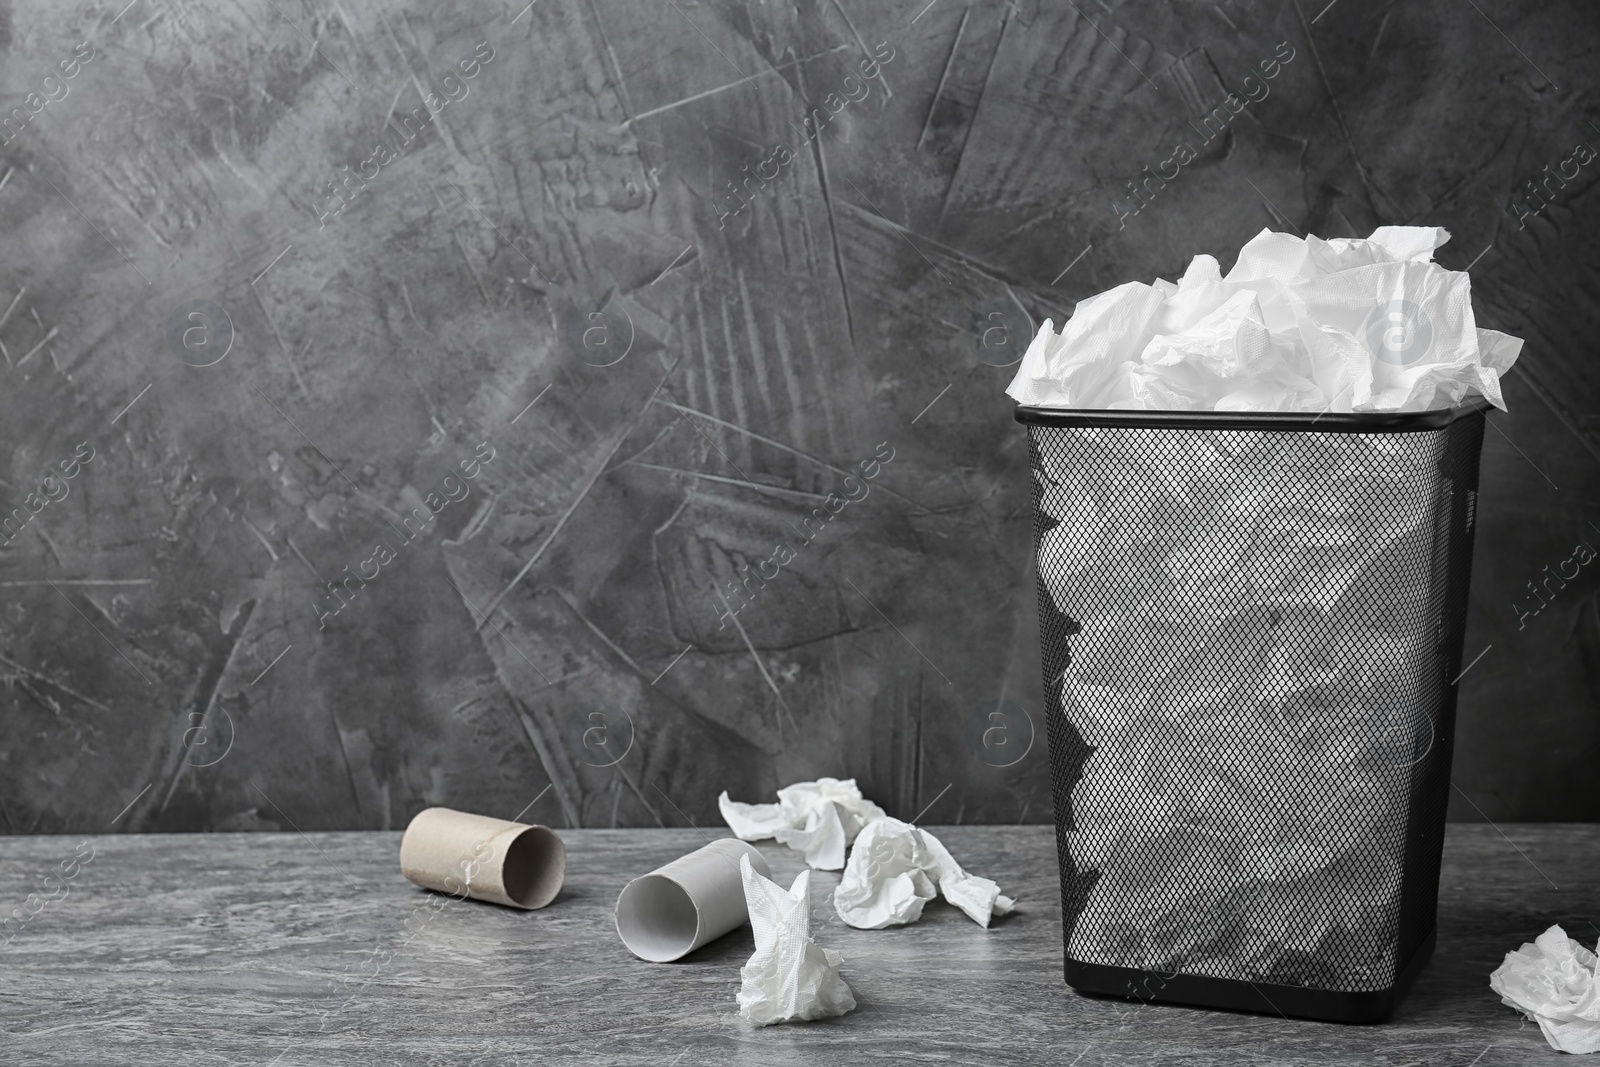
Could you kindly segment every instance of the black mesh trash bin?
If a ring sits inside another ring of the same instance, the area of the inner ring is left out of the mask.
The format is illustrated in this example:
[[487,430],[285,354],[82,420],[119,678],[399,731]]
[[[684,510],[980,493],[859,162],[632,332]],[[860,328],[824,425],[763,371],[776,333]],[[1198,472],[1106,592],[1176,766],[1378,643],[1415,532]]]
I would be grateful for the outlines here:
[[1081,992],[1365,1023],[1383,1019],[1433,950],[1437,891],[1471,559],[1474,509],[1486,403],[1446,410],[1387,414],[1017,410],[1030,442],[1047,722],[1062,890],[1066,981]]

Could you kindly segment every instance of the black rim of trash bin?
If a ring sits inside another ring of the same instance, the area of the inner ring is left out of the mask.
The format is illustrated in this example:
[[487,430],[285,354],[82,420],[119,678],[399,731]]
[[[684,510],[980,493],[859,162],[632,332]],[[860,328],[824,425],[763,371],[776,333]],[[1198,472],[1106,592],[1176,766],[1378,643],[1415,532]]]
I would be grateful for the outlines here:
[[1476,397],[1456,407],[1409,412],[1328,412],[1317,414],[1298,412],[1234,412],[1110,409],[1065,409],[1019,406],[1015,412],[1016,422],[1040,426],[1295,431],[1360,433],[1431,431],[1441,429],[1456,421],[1488,410],[1492,406],[1485,398]]

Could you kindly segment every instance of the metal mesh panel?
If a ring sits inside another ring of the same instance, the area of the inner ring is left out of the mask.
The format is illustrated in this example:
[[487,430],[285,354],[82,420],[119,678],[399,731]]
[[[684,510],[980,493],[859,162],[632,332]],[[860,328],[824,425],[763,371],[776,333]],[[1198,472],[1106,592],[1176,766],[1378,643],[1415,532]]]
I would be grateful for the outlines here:
[[1317,990],[1359,992],[1388,989],[1433,928],[1465,607],[1482,414],[1475,412],[1436,430],[1332,433],[1309,427],[1260,429],[1176,428],[1148,415],[1133,425],[1029,425],[1047,717],[1068,961]]

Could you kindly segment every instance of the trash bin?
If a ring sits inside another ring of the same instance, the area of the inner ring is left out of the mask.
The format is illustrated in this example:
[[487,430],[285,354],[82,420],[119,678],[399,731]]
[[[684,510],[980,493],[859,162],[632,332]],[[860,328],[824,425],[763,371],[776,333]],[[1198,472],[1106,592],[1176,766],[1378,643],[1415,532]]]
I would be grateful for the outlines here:
[[1018,408],[1029,437],[1047,727],[1062,893],[1066,981],[1081,992],[1347,1022],[1373,1022],[1386,1017],[1434,948],[1436,903],[1470,572],[1478,464],[1487,404],[1479,400],[1452,409],[1406,413],[1224,413]]

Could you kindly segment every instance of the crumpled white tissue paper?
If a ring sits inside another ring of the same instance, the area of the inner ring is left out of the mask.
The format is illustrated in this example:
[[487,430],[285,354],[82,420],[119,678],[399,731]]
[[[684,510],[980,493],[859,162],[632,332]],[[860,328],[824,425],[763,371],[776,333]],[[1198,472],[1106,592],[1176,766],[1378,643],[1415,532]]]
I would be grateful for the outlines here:
[[1047,319],[1032,341],[1007,392],[1020,404],[1037,407],[1295,412],[1408,411],[1454,406],[1474,392],[1504,410],[1499,381],[1520,353],[1522,339],[1475,327],[1468,274],[1432,263],[1433,252],[1450,238],[1442,227],[1379,227],[1366,240],[1302,238],[1265,229],[1245,245],[1225,278],[1213,256],[1197,255],[1179,281],[1130,282],[1081,301],[1059,335]]
[[834,897],[835,909],[846,924],[862,929],[879,929],[918,921],[925,904],[941,890],[947,900],[987,929],[991,916],[1008,914],[1016,902],[1002,894],[994,881],[967,874],[934,835],[897,819],[885,817],[868,824],[859,834]]
[[936,895],[936,887],[926,870],[929,865],[928,852],[915,826],[887,817],[868,825],[859,836],[834,897],[836,911],[847,924],[860,929],[879,929],[913,922],[920,918],[924,905]]
[[776,838],[779,842],[804,853],[810,868],[839,871],[845,864],[845,850],[867,823],[886,817],[882,808],[863,797],[854,779],[841,780],[825,777],[813,782],[796,783],[778,791],[778,804],[754,804],[732,801],[725,790],[718,798],[719,810],[736,837],[745,842]]
[[917,829],[929,859],[929,865],[926,869],[947,901],[957,907],[982,926],[988,928],[991,917],[1008,914],[1015,906],[1015,900],[1000,893],[998,885],[992,880],[965,872],[938,839],[926,830]]
[[754,870],[748,856],[740,856],[740,870],[756,948],[741,972],[742,985],[737,998],[741,1016],[760,1026],[790,1021],[820,1019],[844,1014],[856,1008],[854,994],[838,971],[844,957],[839,952],[818,946],[810,936],[809,890],[810,870],[802,871],[788,892]]
[[1490,985],[1506,1004],[1517,1009],[1539,1025],[1549,1045],[1557,1051],[1582,1054],[1600,1051],[1600,977],[1597,973],[1597,956],[1566,935],[1562,927],[1554,924],[1531,944],[1525,943],[1519,950],[1507,954],[1502,964],[1491,974]]
[[[845,923],[865,930],[916,922],[925,903],[942,891],[946,899],[987,929],[992,916],[1008,914],[1016,902],[1000,893],[997,883],[965,872],[933,834],[888,816],[881,807],[863,797],[854,779],[824,778],[779,789],[777,804],[754,804],[732,801],[725,790],[718,798],[719,810],[736,837],[747,842],[773,838],[805,854],[810,868],[845,871],[834,897],[836,909]],[[846,847],[853,844],[848,866],[845,861]]]

